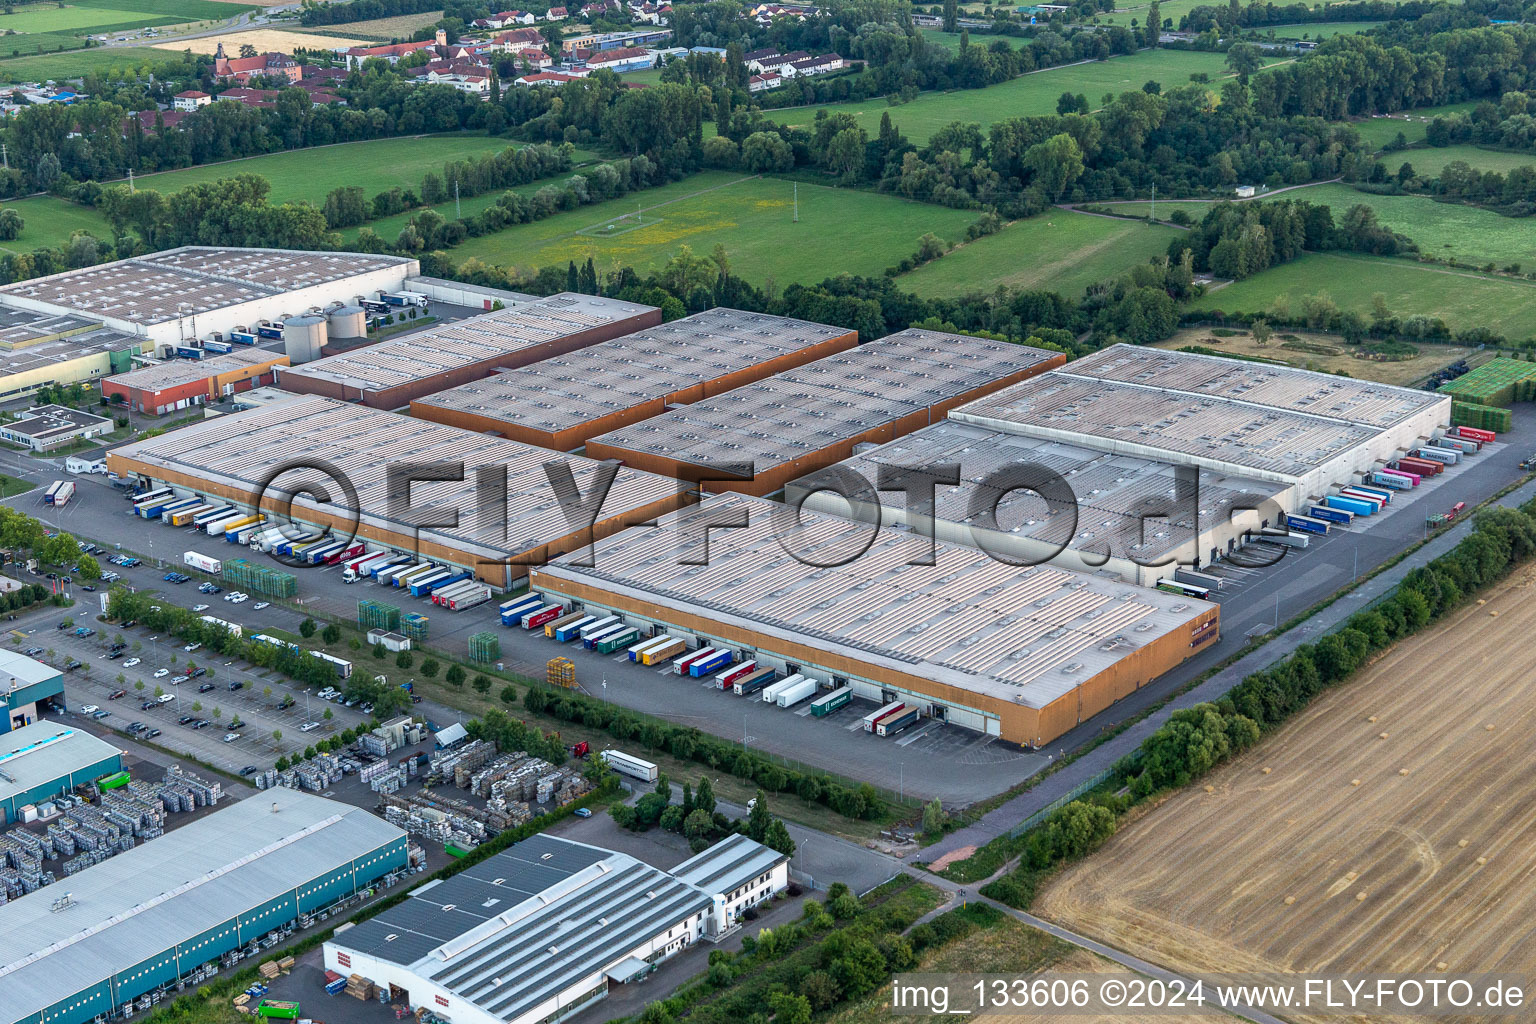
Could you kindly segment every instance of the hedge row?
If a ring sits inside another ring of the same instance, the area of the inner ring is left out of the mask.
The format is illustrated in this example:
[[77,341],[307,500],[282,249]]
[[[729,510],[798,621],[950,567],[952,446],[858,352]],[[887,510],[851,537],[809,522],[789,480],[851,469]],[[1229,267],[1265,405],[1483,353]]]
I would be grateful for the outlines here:
[[1323,691],[1349,680],[1373,655],[1435,623],[1536,554],[1536,501],[1517,508],[1495,507],[1477,514],[1473,533],[1446,554],[1410,571],[1383,602],[1350,616],[1338,630],[1300,648],[1270,668],[1248,675],[1221,699],[1177,711],[1132,754],[1118,762],[1100,793],[1061,807],[1027,835],[1019,865],[1012,873],[982,888],[982,893],[1019,908],[1027,907],[1042,874],[1088,854],[1110,836],[1125,810],[1169,789],[1183,787],[1255,744],[1263,733],[1279,727]]

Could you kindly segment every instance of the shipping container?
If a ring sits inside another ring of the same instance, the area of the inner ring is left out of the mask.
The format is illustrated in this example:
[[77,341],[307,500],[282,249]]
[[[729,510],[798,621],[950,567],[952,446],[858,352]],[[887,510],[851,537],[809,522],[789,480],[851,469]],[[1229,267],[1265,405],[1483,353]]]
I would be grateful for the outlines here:
[[624,622],[617,620],[614,623],[582,636],[580,643],[586,649],[595,650],[598,644],[608,637],[628,628]]
[[1311,534],[1326,535],[1329,531],[1329,524],[1324,521],[1306,515],[1292,514],[1287,514],[1286,523],[1289,529]]
[[345,548],[345,542],[340,540],[332,539],[319,544],[308,547],[303,553],[303,560],[308,564],[317,565],[321,564],[333,554],[337,554]]
[[340,564],[344,571],[351,568],[355,571],[358,566],[368,561],[379,557],[381,552],[378,548],[369,550],[360,550],[341,560]]
[[169,521],[174,526],[181,527],[192,524],[197,515],[211,510],[213,506],[201,501],[196,507],[189,510],[178,510],[173,513]]
[[721,669],[735,660],[736,655],[732,650],[725,648],[715,648],[708,657],[699,658],[688,665],[688,674],[693,677],[699,678]]
[[1406,456],[1401,458],[1394,464],[1395,468],[1402,469],[1417,474],[1421,477],[1439,475],[1445,468],[1441,462],[1424,459],[1413,456]]
[[1324,498],[1324,503],[1330,507],[1343,509],[1354,513],[1360,516],[1370,516],[1375,514],[1377,507],[1374,503],[1360,499],[1339,495],[1330,495]]
[[[171,524],[175,515],[181,512],[189,512],[198,508],[202,507],[203,503],[197,498],[181,499],[174,503],[161,508],[156,518],[166,524]],[[58,504],[57,497],[55,503]]]
[[1453,428],[1460,436],[1486,443],[1495,441],[1497,435],[1492,431],[1463,425]]
[[422,293],[407,291],[401,291],[394,293],[385,293],[381,295],[381,300],[389,306],[400,307],[408,307],[413,306],[426,309],[428,302],[428,297]]
[[222,520],[234,515],[239,511],[235,506],[228,504],[215,504],[207,510],[195,516],[192,521],[193,526],[206,532],[207,525],[211,522]]
[[565,610],[562,605],[552,603],[544,606],[535,611],[526,614],[520,619],[523,629],[532,629],[541,627],[559,617]]
[[1381,512],[1385,507],[1387,503],[1380,495],[1352,486],[1340,488],[1340,495],[1355,500],[1364,501],[1373,505],[1377,512]]
[[1400,491],[1411,489],[1414,485],[1412,480],[1397,471],[1383,469],[1370,472],[1368,479],[1375,485]]
[[255,345],[257,341],[257,337],[254,332],[241,330],[233,330],[228,333],[229,338],[232,343],[246,346],[251,346]]
[[282,556],[300,555],[303,549],[320,541],[322,536],[316,531],[300,529],[296,533],[291,530],[285,531],[282,538],[272,548],[273,552]]
[[552,634],[553,638],[558,642],[565,643],[578,636],[580,628],[587,623],[594,621],[595,617],[590,615],[582,615],[575,620],[563,625],[556,626]]
[[348,582],[370,577],[377,571],[391,565],[396,565],[403,561],[407,560],[408,556],[396,554],[385,551],[375,553],[361,561],[355,563],[352,569],[343,571],[343,579]]
[[1434,445],[1436,447],[1459,451],[1463,456],[1467,456],[1478,453],[1481,447],[1481,443],[1469,438],[1462,438],[1448,435],[1435,440]]
[[204,352],[199,348],[187,346],[179,346],[175,348],[175,353],[178,358],[190,360],[200,360],[204,358]]
[[795,673],[771,684],[763,689],[762,698],[764,702],[774,702],[779,691],[789,686],[797,684],[806,678],[801,674]]
[[773,681],[776,672],[770,668],[764,667],[755,670],[732,683],[730,689],[736,696],[744,696],[755,692],[765,687]]
[[[429,596],[432,603],[447,607],[454,597],[460,594],[468,592],[480,584],[472,579],[462,579],[458,581],[435,588]],[[546,635],[550,635],[547,628]]]
[[451,611],[460,611],[489,602],[495,594],[489,585],[482,583],[477,583],[469,589],[456,592],[453,597],[442,603]]
[[[153,520],[158,519],[161,513],[165,509],[179,503],[180,499],[172,497],[157,499],[138,506],[137,510],[140,517],[147,520]],[[54,502],[57,503],[57,496]]]
[[884,718],[877,722],[875,731],[878,736],[885,737],[894,735],[918,722],[920,718],[920,712],[917,707],[909,706],[900,712]]
[[235,637],[241,637],[243,634],[243,629],[239,624],[207,615],[201,615],[201,621],[213,626],[220,627],[226,630]]
[[818,681],[811,678],[804,678],[792,687],[787,687],[778,692],[776,696],[776,703],[779,708],[788,708],[814,695],[819,687]]
[[63,507],[72,499],[76,492],[76,484],[72,481],[62,481],[53,495],[51,504],[56,507]]
[[852,691],[850,687],[843,686],[814,700],[810,707],[811,714],[815,717],[824,717],[850,703],[852,699]]
[[880,719],[904,706],[903,701],[894,701],[865,716],[862,721],[863,731],[873,733],[875,724]]
[[644,656],[643,664],[649,666],[658,665],[681,654],[687,649],[686,641],[671,636],[667,644],[648,650]]
[[1343,525],[1352,525],[1354,513],[1341,508],[1334,508],[1324,505],[1313,505],[1305,512],[1308,516]]
[[54,481],[48,488],[44,496],[44,500],[45,504],[50,505],[54,504],[54,499],[57,493],[62,486],[63,481]]
[[673,663],[673,671],[679,675],[687,675],[690,666],[698,659],[715,654],[716,648],[712,647],[701,648],[677,658]]
[[[557,631],[563,627],[584,621],[588,617],[586,612],[575,611],[554,620],[545,626],[545,638],[554,638]],[[434,600],[438,597],[444,595],[434,595]]]
[[636,644],[627,651],[628,660],[644,665],[643,656],[650,649],[663,646],[670,642],[671,637],[665,634],[660,634],[647,638]]
[[394,575],[391,580],[391,586],[400,589],[409,589],[410,585],[416,581],[441,571],[441,567],[434,563],[424,562],[410,568],[403,572]]
[[902,716],[915,709],[901,701],[896,701],[889,705],[881,712],[877,712],[872,719],[866,719],[866,726],[868,731],[877,735],[884,735],[879,726],[886,722]]
[[639,630],[632,626],[623,628],[616,632],[607,635],[594,647],[599,654],[610,654],[623,647],[633,644],[639,638]]
[[225,534],[226,542],[242,545],[246,545],[250,540],[261,528],[255,524],[230,531]]
[[194,551],[186,551],[184,555],[184,564],[210,574],[219,574],[222,569],[222,561],[217,558],[206,556]]
[[1174,579],[1180,582],[1188,583],[1203,587],[1210,590],[1219,590],[1223,582],[1222,578],[1187,568],[1176,568],[1174,574]]
[[655,764],[615,750],[604,750],[599,755],[616,772],[649,782],[657,782],[658,770]]
[[1184,583],[1172,578],[1166,578],[1157,581],[1156,588],[1165,592],[1172,593],[1203,600],[1209,600],[1211,592],[1208,588],[1195,584]]
[[425,563],[408,559],[406,561],[394,563],[380,568],[375,574],[375,578],[381,586],[392,587],[395,579],[398,575],[424,567]]
[[1422,481],[1422,474],[1403,466],[1401,460],[1397,460],[1390,464],[1389,468],[1385,472],[1395,473],[1400,476],[1407,478],[1411,486],[1417,487]]
[[729,689],[736,680],[749,674],[757,668],[756,660],[749,660],[736,665],[731,666],[720,672],[714,678],[720,689]]
[[1449,465],[1458,465],[1463,457],[1463,453],[1458,450],[1430,445],[1423,445],[1414,454],[1418,457],[1434,460]]
[[278,323],[270,321],[263,321],[257,325],[256,330],[257,337],[272,339],[283,339],[283,326]]
[[1364,484],[1352,485],[1350,489],[1360,491],[1379,498],[1386,503],[1390,503],[1394,496],[1394,492],[1390,489]]

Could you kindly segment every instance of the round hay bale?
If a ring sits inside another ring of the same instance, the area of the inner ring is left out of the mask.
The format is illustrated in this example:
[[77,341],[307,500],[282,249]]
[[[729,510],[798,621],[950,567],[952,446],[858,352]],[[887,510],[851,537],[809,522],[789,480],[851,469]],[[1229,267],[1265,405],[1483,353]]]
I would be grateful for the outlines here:
[[1468,840],[1464,839],[1460,839],[1457,844],[1459,848],[1466,848],[1469,844]]
[[1284,898],[1284,904],[1288,906],[1293,905],[1296,901],[1296,897],[1289,895]]
[[1388,739],[1390,734],[1387,732],[1383,732],[1379,734],[1379,739],[1385,740]]
[[1377,720],[1377,716],[1372,715],[1368,717],[1368,722],[1372,723],[1374,724]]
[[1208,794],[1212,794],[1214,791],[1214,787],[1208,784],[1204,787],[1204,791]]
[[1486,604],[1486,599],[1477,599],[1477,606],[1482,606]]
[[1444,961],[1439,961],[1436,965],[1436,970],[1444,971],[1448,969],[1448,963]]
[[1368,896],[1367,892],[1362,890],[1356,894],[1356,900],[1362,902],[1366,900]]
[[1267,775],[1271,773],[1272,769],[1266,766],[1261,769],[1261,774]]
[[1357,778],[1351,781],[1351,785],[1357,787],[1361,785],[1361,780]]
[[1481,866],[1487,864],[1487,858],[1481,856],[1477,858],[1477,864]]
[[1484,726],[1486,731],[1490,732],[1495,731],[1495,724],[1490,723]]
[[1490,617],[1498,617],[1499,613],[1497,610],[1492,610],[1488,612]]
[[1405,767],[1400,769],[1398,774],[1401,776],[1408,776],[1411,770]]

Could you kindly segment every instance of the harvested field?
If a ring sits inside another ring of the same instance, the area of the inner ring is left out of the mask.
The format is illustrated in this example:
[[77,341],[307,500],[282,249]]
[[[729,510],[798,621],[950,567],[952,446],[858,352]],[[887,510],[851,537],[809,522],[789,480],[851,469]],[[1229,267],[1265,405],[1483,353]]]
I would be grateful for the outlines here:
[[155,44],[155,48],[180,52],[187,49],[196,54],[213,55],[221,42],[228,53],[238,53],[240,45],[248,44],[254,46],[259,53],[271,51],[291,52],[296,48],[330,51],[355,45],[369,45],[372,40],[362,38],[320,35],[308,33],[267,29],[252,29],[211,36],[171,41]]
[[[386,41],[398,38],[406,41],[419,28],[432,25],[443,18],[443,10],[338,24],[334,28],[339,34]],[[301,27],[293,29],[283,29],[284,33],[290,35],[303,35],[307,30]]]
[[[1536,703],[1523,650],[1536,626],[1536,569],[1528,568],[1439,627],[1397,647],[1241,758],[1130,822],[1098,853],[1063,873],[1043,891],[1035,909],[1045,916],[1173,969],[1193,971],[1309,971],[1368,974],[1479,972],[1528,975],[1536,970],[1536,890],[1528,881],[1536,865],[1536,745]],[[1412,1020],[1372,1014],[1371,1021]]]

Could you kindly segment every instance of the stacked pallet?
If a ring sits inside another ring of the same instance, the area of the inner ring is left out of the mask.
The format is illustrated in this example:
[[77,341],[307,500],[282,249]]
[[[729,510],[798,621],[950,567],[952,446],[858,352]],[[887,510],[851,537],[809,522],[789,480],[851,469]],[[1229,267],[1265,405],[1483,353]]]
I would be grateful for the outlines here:
[[372,982],[360,974],[351,974],[343,991],[348,995],[361,1000],[372,1000],[375,996],[375,988]]

